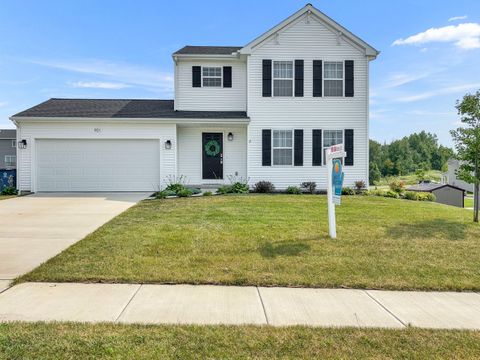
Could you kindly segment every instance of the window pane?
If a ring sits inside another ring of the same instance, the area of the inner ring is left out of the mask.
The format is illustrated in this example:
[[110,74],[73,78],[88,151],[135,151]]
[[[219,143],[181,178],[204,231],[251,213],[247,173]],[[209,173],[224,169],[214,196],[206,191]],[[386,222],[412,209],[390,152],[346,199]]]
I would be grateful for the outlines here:
[[274,149],[273,152],[273,165],[292,165],[292,149]]
[[325,96],[334,96],[339,97],[343,96],[343,80],[325,80],[324,84],[325,86]]
[[292,96],[293,94],[293,80],[274,80],[274,96]]
[[325,130],[324,133],[324,147],[329,147],[338,144],[343,143],[343,131],[341,130]]
[[203,86],[206,87],[220,87],[221,85],[221,78],[204,78],[203,81]]
[[342,79],[343,77],[343,63],[341,62],[325,62],[324,67],[324,75],[325,79]]
[[285,78],[289,79],[293,78],[293,62],[291,61],[274,61],[274,69],[273,74],[274,78]]

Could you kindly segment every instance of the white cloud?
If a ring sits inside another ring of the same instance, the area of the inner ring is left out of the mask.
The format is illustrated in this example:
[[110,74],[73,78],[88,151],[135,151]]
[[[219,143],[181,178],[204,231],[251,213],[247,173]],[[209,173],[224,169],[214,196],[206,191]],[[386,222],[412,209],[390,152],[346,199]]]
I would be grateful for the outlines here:
[[79,81],[75,82],[69,83],[69,85],[75,88],[87,88],[106,89],[122,89],[130,87],[131,86],[123,83],[108,82],[90,81]]
[[385,88],[392,88],[399,87],[418,80],[428,77],[430,73],[417,74],[399,73],[398,73],[390,75],[386,82]]
[[396,98],[396,101],[401,102],[413,102],[422,100],[430,98],[437,96],[452,94],[464,92],[471,90],[480,88],[480,83],[474,83],[470,84],[463,84],[451,86],[421,93],[418,94],[401,97]]
[[448,22],[451,22],[461,20],[467,19],[468,16],[466,15],[462,15],[464,16],[455,16],[448,19]]
[[78,73],[101,76],[115,82],[121,83],[127,85],[136,85],[148,87],[152,89],[170,92],[173,91],[173,73],[159,71],[154,69],[127,63],[118,63],[104,60],[94,59],[86,59],[84,60],[69,61],[59,60],[34,60],[29,62],[36,64]]
[[418,45],[435,42],[453,42],[458,47],[465,50],[480,48],[480,24],[476,23],[462,23],[464,24],[453,25],[437,28],[431,28],[427,30],[403,39],[395,40],[392,45]]

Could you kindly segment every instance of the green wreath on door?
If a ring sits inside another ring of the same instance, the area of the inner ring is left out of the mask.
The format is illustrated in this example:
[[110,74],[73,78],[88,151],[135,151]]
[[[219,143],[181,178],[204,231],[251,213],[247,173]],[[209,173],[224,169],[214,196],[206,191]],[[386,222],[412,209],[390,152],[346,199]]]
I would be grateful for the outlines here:
[[207,156],[213,157],[217,156],[220,152],[221,151],[221,147],[218,141],[214,140],[209,140],[205,145],[204,149]]

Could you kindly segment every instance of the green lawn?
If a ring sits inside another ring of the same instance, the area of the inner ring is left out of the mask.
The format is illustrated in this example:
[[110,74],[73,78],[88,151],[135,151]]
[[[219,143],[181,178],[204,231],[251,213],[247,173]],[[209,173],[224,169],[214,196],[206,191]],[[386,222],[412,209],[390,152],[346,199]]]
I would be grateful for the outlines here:
[[0,195],[0,201],[3,200],[5,200],[11,198],[16,197],[16,195]]
[[298,195],[245,195],[241,196],[222,196],[143,201],[114,219],[84,239],[30,273],[22,277],[19,281],[57,281],[222,284],[247,285],[408,289],[480,290],[480,227],[471,221],[471,214],[462,209],[439,204],[375,197],[358,196],[344,197],[342,206],[337,207],[338,239],[328,239],[326,196]]
[[273,359],[277,358],[290,359],[357,359],[361,358],[380,359],[476,359],[480,351],[480,332],[466,331],[448,331],[417,329],[394,330],[339,328],[317,328],[295,327],[282,328],[245,326],[230,327],[224,326],[141,326],[133,325],[53,323],[48,324],[10,323],[0,325],[0,358],[5,359],[201,359]]
[[[375,185],[382,186],[387,186],[394,179],[398,179],[404,181],[407,185],[411,185],[416,184],[420,181],[417,175],[413,173],[413,174],[395,176],[391,177],[382,177]],[[430,170],[425,172],[426,178],[431,180],[435,182],[440,182],[442,177],[442,172],[437,170]]]
[[474,206],[474,199],[470,197],[465,197],[464,202],[464,207],[469,208],[473,208]]

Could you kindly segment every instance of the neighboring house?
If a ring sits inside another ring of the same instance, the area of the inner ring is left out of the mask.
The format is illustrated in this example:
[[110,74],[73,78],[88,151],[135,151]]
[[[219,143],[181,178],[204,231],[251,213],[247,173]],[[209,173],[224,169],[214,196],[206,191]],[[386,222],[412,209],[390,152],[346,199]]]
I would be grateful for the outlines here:
[[25,191],[116,191],[153,190],[163,187],[167,178],[186,176],[190,185],[223,184],[234,178],[248,179],[251,185],[260,180],[272,181],[278,190],[307,181],[316,181],[319,189],[326,189],[325,147],[344,142],[347,154],[344,169],[346,186],[351,186],[358,180],[368,181],[369,97],[369,62],[377,57],[378,51],[312,6],[308,4],[287,19],[243,47],[186,46],[173,54],[174,68],[174,100],[51,99],[11,117],[18,129],[18,138],[24,148],[19,151],[19,189]]
[[474,185],[466,182],[457,178],[457,176],[456,172],[458,171],[460,164],[459,160],[453,159],[449,159],[447,163],[448,163],[447,182],[450,185],[452,185],[460,188],[466,191],[471,192],[473,193],[474,189]]
[[16,168],[16,153],[17,155],[16,148],[17,148],[16,143],[16,129],[0,129],[0,169],[3,170],[5,169],[10,170]]
[[463,189],[447,184],[443,184],[422,182],[418,184],[411,186],[407,188],[408,191],[427,192],[434,194],[436,198],[436,202],[444,204],[449,205],[460,207],[464,207],[464,200],[465,192]]

